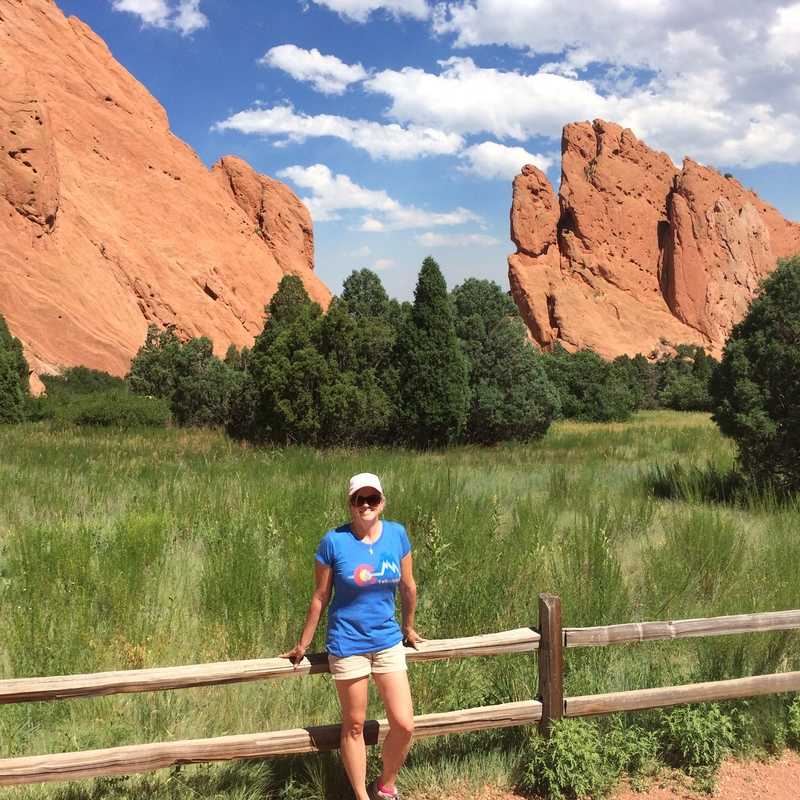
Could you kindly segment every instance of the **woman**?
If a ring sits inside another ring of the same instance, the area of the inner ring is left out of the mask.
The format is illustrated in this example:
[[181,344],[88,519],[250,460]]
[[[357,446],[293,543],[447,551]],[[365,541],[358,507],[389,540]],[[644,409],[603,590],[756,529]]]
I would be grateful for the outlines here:
[[[414,727],[412,702],[406,668],[405,645],[414,647],[421,639],[414,629],[416,594],[409,540],[404,527],[399,523],[381,519],[386,500],[379,478],[372,473],[360,473],[350,479],[348,493],[351,522],[325,533],[316,552],[315,586],[303,631],[295,648],[281,655],[298,664],[312,640],[321,616],[333,595],[329,613],[326,643],[330,670],[336,686],[342,711],[341,754],[356,800],[397,799],[396,779],[410,747]],[[370,673],[374,679],[384,704],[389,723],[389,731],[382,748],[383,769],[381,775],[366,788],[366,749],[363,737]],[[395,593],[399,586],[402,604],[402,629],[395,618]]]

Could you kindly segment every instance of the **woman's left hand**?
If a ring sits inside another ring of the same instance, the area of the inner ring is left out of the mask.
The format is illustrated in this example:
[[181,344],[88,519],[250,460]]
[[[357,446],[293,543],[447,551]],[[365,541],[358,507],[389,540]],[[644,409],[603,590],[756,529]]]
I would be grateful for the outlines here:
[[403,644],[407,647],[418,649],[416,644],[425,640],[415,631],[413,627],[407,627],[402,630],[403,636]]

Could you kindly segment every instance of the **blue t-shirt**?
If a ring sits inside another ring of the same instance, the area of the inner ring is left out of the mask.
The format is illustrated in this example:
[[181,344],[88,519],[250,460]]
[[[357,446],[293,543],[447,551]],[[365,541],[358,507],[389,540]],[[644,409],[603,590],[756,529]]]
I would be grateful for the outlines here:
[[367,544],[357,538],[349,523],[327,532],[321,540],[315,555],[317,561],[332,568],[334,595],[328,611],[327,651],[338,657],[367,653],[392,647],[402,641],[402,633],[395,617],[395,593],[401,577],[401,560],[412,549],[405,529],[400,523],[383,520],[381,534],[375,543]]

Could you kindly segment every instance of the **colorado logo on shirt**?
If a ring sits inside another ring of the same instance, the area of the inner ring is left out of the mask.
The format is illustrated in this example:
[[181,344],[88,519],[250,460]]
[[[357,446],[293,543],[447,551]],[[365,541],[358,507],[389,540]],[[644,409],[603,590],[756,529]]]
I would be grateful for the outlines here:
[[370,564],[362,564],[356,567],[352,576],[355,583],[359,586],[365,586],[374,584],[395,583],[399,582],[400,578],[400,569],[396,561],[389,557],[383,557],[379,559],[380,565],[376,570],[375,566]]

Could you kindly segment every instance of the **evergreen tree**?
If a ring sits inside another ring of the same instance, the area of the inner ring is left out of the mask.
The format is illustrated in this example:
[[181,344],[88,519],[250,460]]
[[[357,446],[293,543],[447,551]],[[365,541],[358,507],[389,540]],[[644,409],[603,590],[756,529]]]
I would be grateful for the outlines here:
[[753,301],[745,318],[734,327],[724,349],[722,361],[713,376],[711,392],[715,406],[713,417],[723,434],[733,438],[737,444],[740,462],[745,473],[758,483],[772,483],[783,490],[800,491],[800,255],[781,263],[763,284],[759,296]]
[[392,302],[389,298],[378,275],[369,269],[362,269],[353,272],[344,280],[342,294],[340,299],[349,313],[358,319],[390,318]]
[[13,423],[22,421],[25,417],[26,405],[29,395],[29,369],[20,340],[12,336],[2,315],[0,315],[0,423]]
[[529,440],[543,436],[554,417],[560,411],[558,393],[547,377],[540,357],[527,339],[525,328],[515,303],[494,282],[472,278],[453,290],[452,297],[455,310],[456,331],[469,361],[470,398],[466,437],[475,442],[490,443],[506,440]]
[[252,384],[246,388],[255,403],[252,413],[251,437],[282,442],[317,443],[322,429],[321,402],[323,388],[329,377],[329,365],[319,349],[323,310],[309,299],[301,280],[296,276],[288,275],[283,277],[267,308],[265,327],[256,339],[249,360],[249,371]]
[[415,291],[413,306],[398,338],[396,351],[399,374],[398,435],[421,447],[443,445],[455,440],[463,433],[467,417],[469,392],[467,363],[456,334],[453,308],[439,266],[430,256],[423,261]]
[[30,390],[30,368],[25,358],[21,341],[12,335],[2,314],[0,314],[0,350],[4,350],[12,354],[15,367],[23,393],[27,395]]
[[386,370],[391,370],[390,360],[395,337],[392,329],[382,318],[369,316],[353,317],[342,300],[335,297],[321,325],[320,349],[327,361],[329,378],[321,390],[322,439],[327,443],[348,443],[361,444],[383,441],[388,437],[394,416],[393,403],[386,390]]

